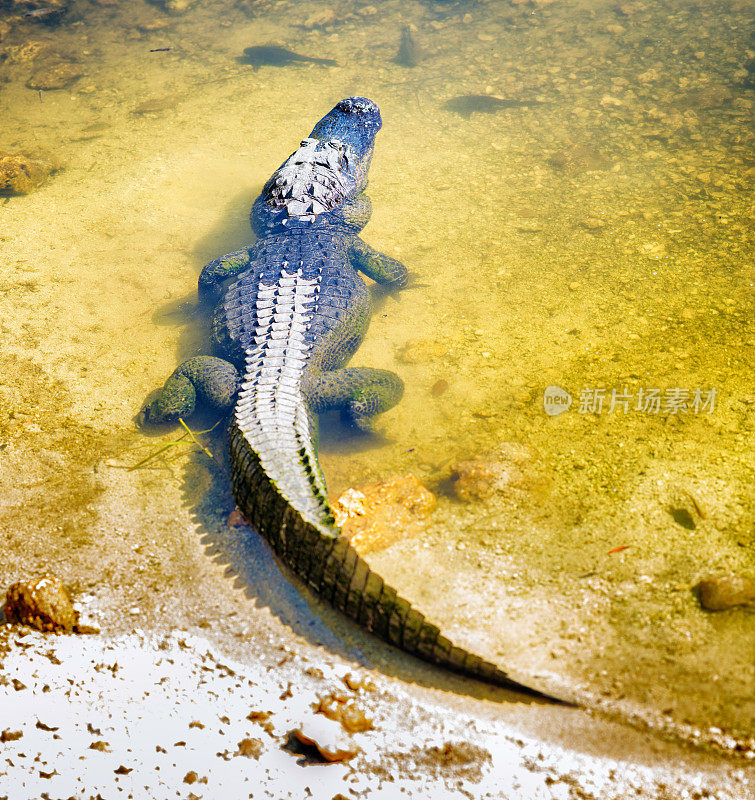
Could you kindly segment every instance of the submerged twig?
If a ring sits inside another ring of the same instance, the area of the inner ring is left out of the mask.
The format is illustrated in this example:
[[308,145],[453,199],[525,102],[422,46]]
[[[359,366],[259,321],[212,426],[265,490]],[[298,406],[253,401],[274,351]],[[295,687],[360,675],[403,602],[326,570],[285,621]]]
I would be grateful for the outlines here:
[[[181,446],[196,446],[212,459],[213,457],[212,453],[197,439],[197,435],[205,435],[210,433],[220,424],[220,420],[210,428],[206,430],[194,432],[188,427],[183,419],[179,418],[179,424],[184,428],[185,432],[176,439],[166,443],[158,447],[136,463],[132,465],[123,464],[108,464],[108,466],[129,471],[133,471],[147,466],[164,454],[174,448]],[[139,445],[139,449],[149,445]]]
[[[195,435],[189,428],[181,417],[179,417],[178,420],[181,425],[186,431],[190,437],[193,442],[201,449],[211,458],[213,458],[212,453],[197,440]],[[199,432],[200,434],[209,433],[216,427],[218,423],[216,423],[214,427],[204,432]]]

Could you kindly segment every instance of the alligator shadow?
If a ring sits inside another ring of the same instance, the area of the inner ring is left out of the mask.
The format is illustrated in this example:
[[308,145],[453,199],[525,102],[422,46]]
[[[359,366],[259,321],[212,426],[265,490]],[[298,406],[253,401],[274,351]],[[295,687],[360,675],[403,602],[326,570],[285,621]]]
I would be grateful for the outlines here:
[[[248,526],[232,527],[225,522],[235,506],[230,487],[230,472],[227,457],[227,437],[224,431],[211,434],[211,446],[216,456],[211,462],[202,452],[189,456],[182,477],[182,496],[208,557],[224,568],[225,576],[258,608],[266,608],[285,626],[304,640],[363,666],[373,667],[405,682],[500,702],[539,703],[548,701],[525,694],[480,683],[432,666],[385,644],[312,594],[298,578],[280,564],[265,541]],[[215,226],[194,248],[197,276],[205,263],[225,253],[239,249],[254,240],[248,222],[248,212],[258,187],[255,191],[242,191],[231,200]],[[184,325],[176,350],[176,364],[199,353],[208,353],[209,314],[196,303],[196,292],[157,308],[152,318],[156,325]],[[328,415],[322,430],[321,447],[329,452],[347,452],[379,445],[380,439],[349,435],[333,415]],[[197,472],[209,467],[211,484],[198,491]],[[208,429],[217,421],[197,416],[192,426],[196,430]]]

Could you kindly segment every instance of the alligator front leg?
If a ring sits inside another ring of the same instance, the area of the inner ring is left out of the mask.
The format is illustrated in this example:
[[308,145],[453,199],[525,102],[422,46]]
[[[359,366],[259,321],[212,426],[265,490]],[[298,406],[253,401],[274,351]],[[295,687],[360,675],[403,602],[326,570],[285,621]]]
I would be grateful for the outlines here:
[[405,289],[409,282],[409,274],[406,267],[399,261],[374,249],[357,236],[353,236],[348,253],[349,258],[354,268],[362,272],[376,282],[390,289]]
[[221,413],[225,413],[231,410],[235,403],[240,381],[239,373],[231,363],[219,358],[208,356],[199,356],[182,363],[167,380],[157,399],[143,409],[144,419],[150,423],[174,422],[179,418],[185,418],[191,415],[195,409],[198,400],[203,404]]
[[221,285],[224,280],[234,277],[250,267],[252,256],[253,246],[225,255],[206,264],[201,271],[198,281],[198,291],[200,302],[205,303],[213,303],[220,299]]

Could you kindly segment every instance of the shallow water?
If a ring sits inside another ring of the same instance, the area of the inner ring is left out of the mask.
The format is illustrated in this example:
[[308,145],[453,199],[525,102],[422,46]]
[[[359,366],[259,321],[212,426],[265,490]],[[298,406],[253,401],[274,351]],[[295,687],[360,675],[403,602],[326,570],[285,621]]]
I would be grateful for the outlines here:
[[[182,359],[205,348],[206,327],[193,311],[196,276],[204,263],[249,241],[247,210],[264,181],[338,98],[361,93],[379,102],[384,120],[369,181],[374,213],[364,238],[409,265],[423,285],[378,305],[369,335],[353,363],[395,369],[407,383],[405,399],[382,420],[383,440],[359,443],[328,427],[321,458],[333,497],[350,486],[411,471],[439,494],[439,507],[421,533],[370,557],[381,572],[461,642],[515,671],[644,718],[753,736],[755,623],[752,610],[703,611],[693,588],[704,576],[755,571],[752,249],[752,78],[745,68],[751,42],[746,3],[544,2],[318,4],[195,2],[180,16],[143,2],[74,2],[57,28],[20,18],[18,5],[0,11],[10,24],[0,43],[0,150],[59,159],[62,169],[33,193],[0,201],[3,325],[1,416],[3,579],[56,564],[72,583],[119,582],[130,599],[191,581],[191,539],[224,519],[229,496],[220,496],[214,522],[187,509],[209,489],[215,468],[200,452],[129,473],[146,451],[131,419],[145,398]],[[527,456],[504,492],[473,503],[462,503],[449,492],[450,466],[504,444],[516,443]],[[235,61],[245,47],[272,42],[341,64],[253,68]],[[26,86],[31,74],[61,57],[83,72],[64,89],[39,91]],[[443,106],[463,95],[485,95],[534,104],[463,116]],[[402,26],[412,25],[423,56],[413,69],[393,63]],[[559,386],[573,396],[570,410],[552,417],[542,403],[548,386]],[[637,408],[639,392],[660,389],[659,412]],[[686,409],[673,413],[674,390],[687,390]]]

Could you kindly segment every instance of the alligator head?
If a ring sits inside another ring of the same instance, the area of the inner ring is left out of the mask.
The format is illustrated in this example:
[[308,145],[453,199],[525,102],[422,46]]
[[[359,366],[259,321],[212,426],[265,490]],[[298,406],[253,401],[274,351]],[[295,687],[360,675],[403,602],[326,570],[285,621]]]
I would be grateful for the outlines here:
[[338,209],[354,198],[365,188],[376,135],[382,123],[378,106],[366,97],[351,97],[341,101],[317,123],[310,136],[302,141],[300,147],[279,167],[265,185],[252,213],[254,229],[269,227],[276,222],[285,226],[293,222],[311,223],[321,215]]

